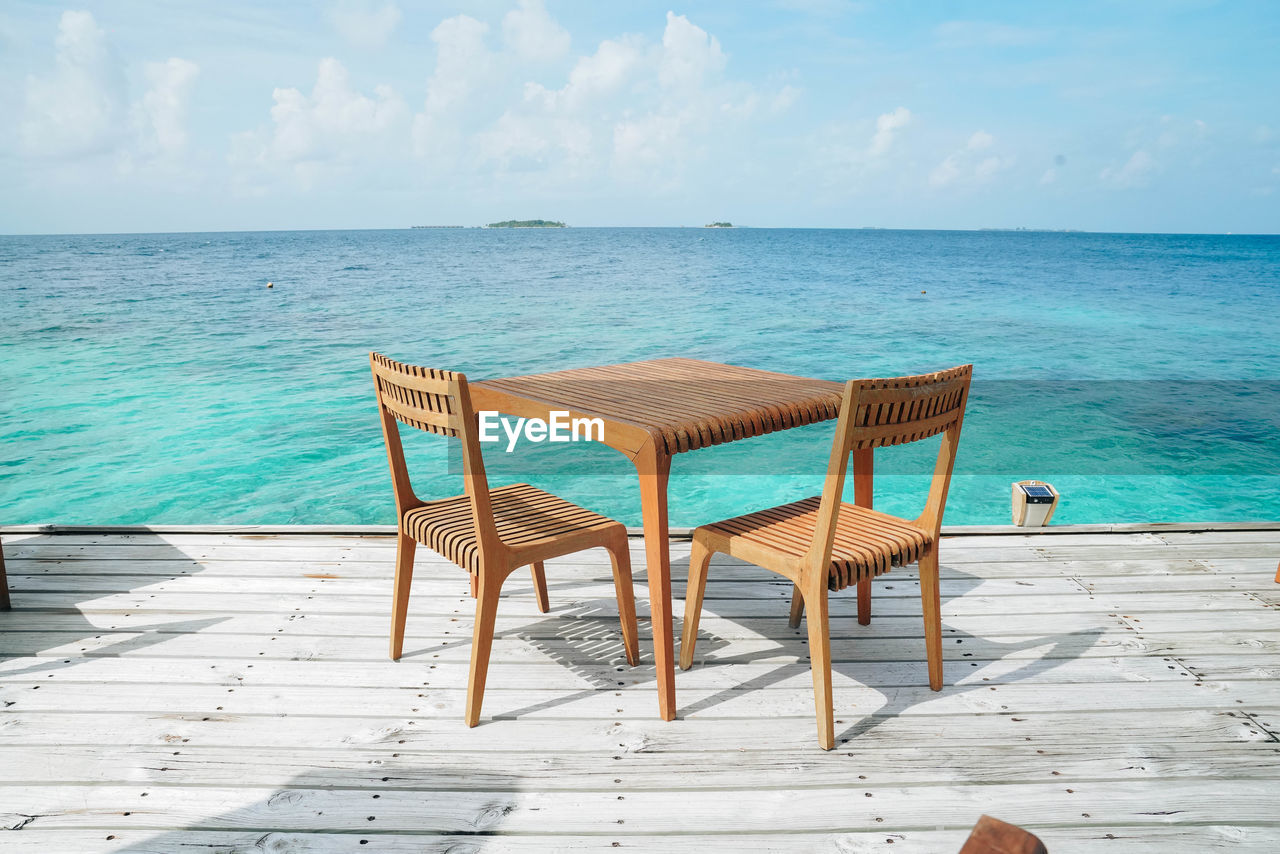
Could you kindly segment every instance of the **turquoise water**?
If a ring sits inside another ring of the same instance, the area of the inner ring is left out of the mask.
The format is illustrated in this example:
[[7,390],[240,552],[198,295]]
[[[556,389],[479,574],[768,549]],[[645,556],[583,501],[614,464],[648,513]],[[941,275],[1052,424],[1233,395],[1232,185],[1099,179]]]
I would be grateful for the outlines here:
[[[946,520],[955,524],[1007,523],[1011,479],[1050,479],[1064,495],[1054,522],[1275,520],[1280,517],[1280,237],[805,230],[567,229],[563,230],[441,230],[96,236],[0,237],[0,523],[393,523],[394,512],[367,364],[370,348],[406,361],[464,370],[472,379],[678,355],[832,379],[903,374],[974,362],[975,382]],[[673,525],[698,523],[816,493],[833,426],[826,423],[676,457],[671,490]],[[492,481],[524,478],[634,525],[640,514],[633,470],[620,455],[594,445],[523,446],[513,456],[486,446]],[[881,453],[876,505],[904,515],[918,513],[935,444]],[[428,498],[461,491],[443,440],[424,436],[409,445],[418,493]]]

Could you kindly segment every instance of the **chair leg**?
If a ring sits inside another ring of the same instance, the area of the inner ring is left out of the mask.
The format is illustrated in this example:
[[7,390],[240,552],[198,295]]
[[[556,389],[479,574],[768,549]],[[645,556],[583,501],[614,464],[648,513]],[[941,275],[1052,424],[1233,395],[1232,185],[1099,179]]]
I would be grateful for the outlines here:
[[943,682],[939,576],[939,567],[936,549],[919,559],[919,571],[930,687],[935,691],[941,690]]
[[790,628],[797,628],[799,624],[804,611],[804,599],[799,585],[793,585],[789,621]]
[[538,609],[542,613],[549,613],[549,600],[543,563],[539,561],[532,564],[531,569]]
[[683,626],[679,663],[681,669],[686,670],[691,667],[695,650],[700,614],[709,567],[711,553],[707,546],[695,536],[692,544],[689,567],[689,577],[686,590]]
[[814,583],[807,604],[808,608],[807,621],[819,746],[828,751],[834,747],[834,727],[831,660],[827,587],[823,584]]
[[634,588],[630,562],[629,546],[624,532],[619,542],[609,548],[611,560],[625,653],[628,664],[634,667],[639,663],[638,631],[635,607]]
[[482,567],[480,573],[482,577],[479,586],[474,627],[465,718],[467,726],[474,727],[479,722],[494,631],[501,584],[500,575],[493,571],[487,571]]
[[402,655],[403,640],[412,579],[416,542],[411,536],[401,532],[397,538],[397,550],[390,638],[390,658],[398,661]]
[[478,575],[472,574],[470,578],[470,594],[471,598],[477,598],[479,587],[479,580]]
[[858,621],[860,625],[869,625],[871,621],[871,610],[872,576],[869,574],[859,580],[857,587],[857,601]]

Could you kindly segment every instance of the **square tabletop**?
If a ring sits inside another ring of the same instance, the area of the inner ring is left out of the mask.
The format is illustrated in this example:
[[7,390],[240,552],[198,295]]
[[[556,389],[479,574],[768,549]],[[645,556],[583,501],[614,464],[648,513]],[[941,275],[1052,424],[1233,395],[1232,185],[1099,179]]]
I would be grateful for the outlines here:
[[489,406],[519,415],[543,415],[552,408],[570,410],[575,416],[598,417],[613,427],[605,443],[623,450],[634,450],[647,438],[668,455],[837,418],[844,386],[840,383],[686,358],[661,359],[481,381],[470,385],[478,408]]

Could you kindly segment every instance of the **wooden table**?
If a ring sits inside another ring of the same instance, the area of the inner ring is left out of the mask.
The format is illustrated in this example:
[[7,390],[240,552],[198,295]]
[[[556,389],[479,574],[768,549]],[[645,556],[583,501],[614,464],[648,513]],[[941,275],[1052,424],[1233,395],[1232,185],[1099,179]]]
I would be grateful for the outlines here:
[[568,412],[570,418],[601,418],[604,424],[603,443],[623,453],[635,464],[639,479],[660,711],[666,721],[676,717],[667,493],[671,459],[676,454],[837,417],[844,384],[690,359],[672,358],[475,382],[470,387],[475,410],[492,410],[523,417],[549,420],[551,411]]

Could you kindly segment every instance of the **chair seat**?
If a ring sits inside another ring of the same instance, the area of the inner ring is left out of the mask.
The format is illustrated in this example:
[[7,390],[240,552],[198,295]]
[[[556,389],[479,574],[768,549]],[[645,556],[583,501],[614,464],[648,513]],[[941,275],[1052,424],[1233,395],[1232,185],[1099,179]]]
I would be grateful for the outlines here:
[[[933,535],[902,519],[852,504],[841,503],[833,548],[828,587],[836,591],[855,584],[863,577],[882,574],[892,567],[912,564],[933,547]],[[770,552],[784,559],[797,559],[806,554],[813,542],[821,498],[814,497],[748,514],[700,527],[695,533],[706,531],[727,542],[713,543],[717,549],[734,556],[734,542],[746,543],[755,549]]]
[[[498,536],[511,549],[536,548],[571,534],[621,527],[619,523],[528,484],[515,484],[489,490]],[[435,501],[406,512],[401,523],[402,531],[474,574],[479,572],[479,551],[470,503],[466,494]]]

